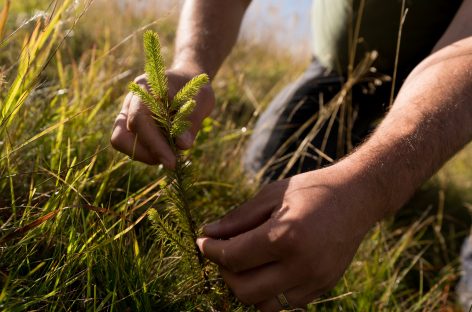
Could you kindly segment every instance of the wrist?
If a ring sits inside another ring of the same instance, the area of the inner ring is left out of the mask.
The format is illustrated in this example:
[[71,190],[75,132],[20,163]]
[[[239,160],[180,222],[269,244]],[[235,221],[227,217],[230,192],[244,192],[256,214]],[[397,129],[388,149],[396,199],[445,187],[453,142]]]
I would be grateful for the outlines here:
[[414,192],[417,186],[412,177],[405,168],[411,165],[400,152],[392,151],[386,146],[373,147],[368,142],[356,151],[344,159],[338,164],[344,167],[343,171],[349,174],[351,180],[356,186],[357,190],[366,200],[365,204],[370,210],[370,214],[374,217],[375,222],[379,221],[388,216],[393,214],[404,205]]
[[180,58],[176,58],[172,64],[170,68],[170,70],[179,72],[180,73],[193,77],[204,73],[208,75],[209,75],[210,79],[214,78],[210,75],[210,71],[208,70],[203,66],[197,62],[193,60],[184,59]]
[[205,72],[203,69],[191,63],[180,63],[176,64],[173,64],[168,70],[178,72],[187,76],[196,76]]
[[362,214],[369,228],[386,217],[394,213],[402,205],[398,203],[398,194],[404,190],[395,190],[392,181],[394,177],[385,173],[385,168],[382,163],[374,161],[358,152],[355,152],[332,167],[337,167],[337,171],[341,173],[341,177],[346,181],[345,185],[353,196],[353,202],[355,201],[360,210],[357,212]]
[[329,213],[333,219],[333,226],[339,227],[341,232],[344,231],[348,232],[351,237],[356,238],[360,241],[375,224],[383,218],[382,207],[377,199],[375,192],[371,186],[365,182],[368,179],[366,175],[361,174],[360,167],[353,163],[343,160],[331,166],[317,170],[308,172],[292,177],[290,182],[294,188],[300,179],[303,183],[300,188],[307,190],[312,201],[311,207],[318,207],[320,203],[329,203],[330,208]]

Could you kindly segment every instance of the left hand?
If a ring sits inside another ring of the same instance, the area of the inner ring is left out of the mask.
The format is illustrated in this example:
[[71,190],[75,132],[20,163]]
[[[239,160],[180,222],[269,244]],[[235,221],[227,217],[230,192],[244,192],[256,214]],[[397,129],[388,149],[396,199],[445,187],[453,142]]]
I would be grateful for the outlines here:
[[278,311],[282,309],[276,295],[283,293],[292,308],[305,306],[320,295],[334,287],[350,263],[365,234],[376,221],[378,216],[372,208],[369,187],[340,165],[334,165],[327,168],[298,175],[291,178],[266,185],[258,195],[219,221],[208,225],[203,229],[206,237],[196,240],[204,255],[219,266],[222,277],[242,303],[252,305],[263,311]]

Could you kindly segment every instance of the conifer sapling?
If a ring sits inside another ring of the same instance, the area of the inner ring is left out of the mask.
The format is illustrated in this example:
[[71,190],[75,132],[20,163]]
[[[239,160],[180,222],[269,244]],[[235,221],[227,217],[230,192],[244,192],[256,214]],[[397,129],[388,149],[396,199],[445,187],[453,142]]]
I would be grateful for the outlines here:
[[[209,83],[209,78],[205,73],[195,77],[182,87],[172,99],[169,98],[168,89],[168,83],[158,35],[152,31],[147,31],[144,35],[144,46],[146,58],[145,69],[149,90],[145,89],[134,82],[129,85],[130,91],[139,97],[152,113],[153,117],[177,158],[175,170],[167,170],[166,200],[171,215],[175,217],[179,230],[183,237],[175,233],[175,229],[152,208],[149,214],[150,218],[165,238],[171,241],[185,253],[192,253],[197,260],[205,280],[205,286],[208,286],[208,278],[204,266],[204,259],[196,243],[197,229],[190,209],[189,196],[193,183],[193,175],[189,167],[190,165],[176,146],[175,139],[186,131],[191,125],[188,118],[196,106],[195,97],[202,88]],[[188,249],[190,238],[193,242],[193,252]]]

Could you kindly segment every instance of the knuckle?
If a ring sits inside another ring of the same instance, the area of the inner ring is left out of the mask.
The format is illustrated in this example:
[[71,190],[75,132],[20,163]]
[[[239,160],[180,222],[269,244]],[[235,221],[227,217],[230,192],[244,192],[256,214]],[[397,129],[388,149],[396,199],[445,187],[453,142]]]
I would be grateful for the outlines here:
[[135,132],[138,124],[137,118],[138,119],[136,114],[130,114],[128,117],[127,124],[130,131]]
[[302,234],[292,222],[286,223],[286,224],[274,226],[269,235],[269,240],[272,245],[276,251],[278,251],[282,254],[287,254],[288,250],[292,255],[299,252],[301,247],[301,243],[304,239]]
[[147,113],[144,109],[140,108],[138,108],[133,112],[128,115],[127,123],[130,130],[134,132],[135,132],[140,122],[147,114]]

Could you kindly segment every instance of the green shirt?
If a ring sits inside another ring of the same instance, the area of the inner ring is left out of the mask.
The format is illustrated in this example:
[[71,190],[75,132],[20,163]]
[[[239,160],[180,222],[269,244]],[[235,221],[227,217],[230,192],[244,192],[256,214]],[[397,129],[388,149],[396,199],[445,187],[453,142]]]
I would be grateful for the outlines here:
[[[384,73],[392,73],[395,61],[397,39],[400,27],[402,0],[364,0],[364,11],[359,13],[361,0],[314,0],[313,11],[314,55],[327,68],[336,70],[341,73],[345,73],[347,69],[350,50],[352,53],[352,35],[358,18],[362,18],[356,54],[356,64],[363,56],[366,51],[378,50],[379,56],[374,66]],[[406,0],[406,8],[408,9],[402,31],[399,61],[399,69],[407,71],[411,69],[430,53],[436,43],[447,28],[463,0]]]

